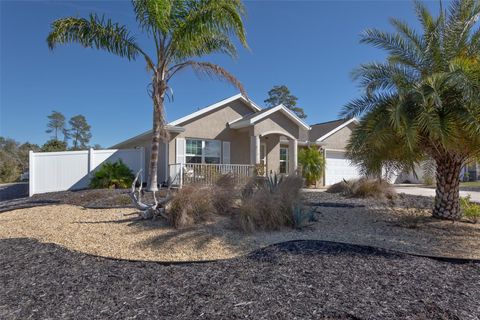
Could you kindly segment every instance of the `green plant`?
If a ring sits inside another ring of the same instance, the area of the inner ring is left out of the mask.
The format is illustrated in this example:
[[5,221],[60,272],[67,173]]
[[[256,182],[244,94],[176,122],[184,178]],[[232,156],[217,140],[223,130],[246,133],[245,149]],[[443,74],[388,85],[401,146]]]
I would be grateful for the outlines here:
[[368,28],[362,35],[361,42],[384,50],[386,54],[385,61],[363,64],[352,73],[363,89],[364,94],[345,106],[341,116],[346,118],[360,117],[359,123],[353,130],[347,149],[347,155],[357,164],[362,166],[367,173],[378,175],[386,165],[394,165],[400,169],[410,169],[425,159],[433,159],[435,163],[436,198],[432,212],[433,217],[456,220],[461,217],[459,202],[459,176],[463,165],[480,154],[480,30],[477,25],[480,9],[480,2],[472,0],[457,0],[450,2],[448,9],[444,10],[441,5],[437,15],[433,15],[421,1],[415,1],[415,9],[421,30],[417,30],[402,21],[392,18],[393,33]]
[[309,225],[313,222],[315,221],[315,208],[313,207],[308,208],[308,209],[302,206],[296,206],[293,211],[293,216],[294,226],[297,228],[301,228],[305,227]]
[[126,188],[130,187],[133,181],[134,176],[130,168],[123,163],[122,160],[117,160],[119,161],[113,163],[107,162],[102,165],[94,174],[90,182],[90,188]]
[[460,206],[464,216],[472,221],[472,222],[477,223],[480,219],[480,204],[469,201],[471,200],[471,196],[469,194],[468,196],[460,198]]
[[[72,16],[55,20],[51,26],[51,31],[47,38],[48,47],[53,50],[58,44],[80,43],[83,47],[101,49],[132,61],[139,58],[146,63],[146,69],[151,75],[150,92],[153,102],[153,124],[148,189],[152,191],[158,189],[157,184],[158,152],[161,138],[169,135],[166,125],[164,105],[172,86],[171,80],[177,73],[189,68],[199,75],[215,77],[228,82],[245,94],[244,88],[235,77],[223,68],[213,63],[191,60],[200,57],[218,53],[227,54],[232,57],[237,57],[236,47],[230,38],[237,37],[241,45],[247,47],[243,18],[245,11],[241,0],[204,0],[200,1],[182,0],[132,0],[133,11],[140,30],[147,34],[146,38],[154,42],[142,49],[139,42],[132,36],[127,27],[94,14],[86,18]],[[153,49],[153,54],[149,51]]]
[[67,149],[67,144],[65,141],[55,140],[57,139],[52,139],[48,141],[41,147],[41,151],[44,152],[53,152],[66,151]]
[[278,176],[277,173],[275,173],[267,176],[267,177],[265,180],[265,186],[267,190],[271,193],[273,193],[277,192],[279,187],[283,180],[283,174],[282,176]]
[[302,176],[306,179],[307,185],[311,185],[315,184],[319,180],[320,180],[323,174],[325,166],[325,160],[323,156],[318,147],[311,146],[300,150],[298,154],[298,162],[302,169]]

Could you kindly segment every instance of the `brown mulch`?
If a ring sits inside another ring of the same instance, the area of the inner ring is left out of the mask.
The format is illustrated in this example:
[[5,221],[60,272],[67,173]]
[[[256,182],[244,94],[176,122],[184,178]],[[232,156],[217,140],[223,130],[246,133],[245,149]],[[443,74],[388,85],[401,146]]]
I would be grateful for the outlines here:
[[[0,197],[4,198],[0,203],[0,213],[22,208],[28,208],[47,205],[58,204],[64,204],[80,206],[87,208],[118,208],[133,207],[132,202],[128,194],[130,189],[86,189],[82,190],[54,192],[40,194],[36,194],[31,197],[7,197],[6,190],[0,190]],[[148,201],[153,200],[151,193],[145,191],[144,198]],[[157,193],[157,197],[163,196],[166,191],[162,190]]]
[[479,319],[480,265],[475,263],[453,263],[395,253],[373,248],[316,241],[289,242],[259,250],[247,256],[213,263],[167,265],[151,262],[129,262],[100,258],[68,250],[57,245],[41,243],[31,239],[2,239],[0,243],[0,319],[7,319],[395,319]]

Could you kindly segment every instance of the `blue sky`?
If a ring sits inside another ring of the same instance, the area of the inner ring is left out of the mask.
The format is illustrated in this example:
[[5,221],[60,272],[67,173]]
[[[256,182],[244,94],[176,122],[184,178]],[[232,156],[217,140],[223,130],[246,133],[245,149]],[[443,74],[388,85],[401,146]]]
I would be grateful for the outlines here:
[[[148,51],[153,47],[137,28],[129,1],[0,1],[0,135],[40,144],[44,143],[50,136],[45,132],[48,113],[55,109],[68,117],[78,114],[84,114],[92,127],[92,144],[98,143],[106,147],[149,129],[152,121],[151,102],[147,94],[149,77],[142,60],[131,62],[101,51],[83,48],[75,44],[59,47],[53,52],[48,50],[45,39],[53,20],[67,16],[86,16],[91,12],[102,14],[128,26]],[[343,105],[361,93],[358,87],[350,78],[350,72],[361,63],[383,59],[383,52],[359,43],[359,34],[368,27],[390,30],[388,18],[394,16],[416,25],[412,2],[405,1],[245,1],[248,14],[245,22],[250,50],[239,49],[239,59],[233,60],[225,56],[215,55],[203,59],[221,65],[237,76],[244,85],[250,97],[262,107],[268,91],[273,85],[284,84],[299,98],[298,106],[303,107],[308,115],[307,122],[311,124],[335,119]],[[189,71],[180,74],[172,83],[175,101],[166,103],[167,116],[170,121],[237,93],[235,89],[224,83],[207,79],[199,79]],[[429,7],[435,7],[436,3],[428,2]]]

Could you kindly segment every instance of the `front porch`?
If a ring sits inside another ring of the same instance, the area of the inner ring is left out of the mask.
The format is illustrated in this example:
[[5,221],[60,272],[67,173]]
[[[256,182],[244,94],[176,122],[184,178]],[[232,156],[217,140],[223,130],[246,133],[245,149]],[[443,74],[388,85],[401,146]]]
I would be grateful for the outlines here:
[[[178,162],[168,165],[168,181],[165,183],[180,186],[187,184],[197,183],[209,185],[214,183],[222,174],[233,174],[238,184],[246,183],[249,178],[255,176],[266,176],[270,174],[283,174],[287,175],[295,173],[298,167],[297,160],[298,144],[295,138],[282,132],[266,132],[263,134],[251,136],[248,144],[238,144],[234,141],[227,141],[192,139],[177,139],[177,153],[176,158]],[[236,159],[245,160],[238,163],[230,163],[230,153],[235,150],[236,154],[241,153],[248,155],[241,158],[235,157]]]

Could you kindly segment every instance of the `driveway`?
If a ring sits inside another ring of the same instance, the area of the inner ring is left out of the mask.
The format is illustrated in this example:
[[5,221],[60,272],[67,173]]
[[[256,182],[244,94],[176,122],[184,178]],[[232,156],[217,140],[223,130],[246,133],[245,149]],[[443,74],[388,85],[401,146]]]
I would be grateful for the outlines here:
[[[425,187],[418,185],[398,185],[400,186],[395,186],[395,190],[399,193],[403,193],[407,194],[425,196],[429,196],[434,197],[435,195],[435,189],[433,188]],[[472,196],[471,197],[471,200],[476,202],[480,202],[480,192],[478,191],[460,191],[460,196],[464,197],[468,195]]]

